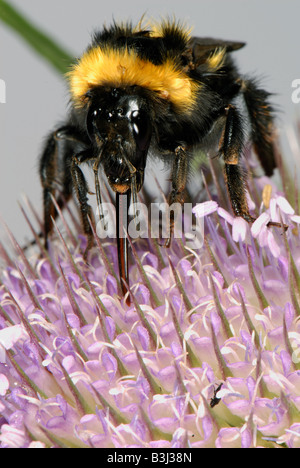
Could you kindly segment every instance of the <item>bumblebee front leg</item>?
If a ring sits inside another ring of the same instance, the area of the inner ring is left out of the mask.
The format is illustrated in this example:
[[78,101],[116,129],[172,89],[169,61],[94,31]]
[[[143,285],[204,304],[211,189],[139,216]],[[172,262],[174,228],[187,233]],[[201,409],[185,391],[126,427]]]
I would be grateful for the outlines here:
[[43,153],[41,157],[39,170],[43,192],[44,224],[44,230],[45,248],[48,249],[48,238],[53,228],[52,218],[55,219],[58,214],[54,206],[52,199],[56,194],[58,186],[58,175],[62,181],[62,192],[57,201],[58,206],[61,208],[65,205],[72,195],[72,186],[70,178],[69,168],[66,162],[68,159],[68,153],[71,149],[64,149],[64,172],[62,176],[58,172],[58,164],[59,142],[63,140],[71,145],[73,152],[75,145],[79,143],[85,144],[79,140],[75,128],[70,125],[65,125],[52,132],[48,138]]
[[84,259],[86,260],[88,251],[89,251],[93,244],[93,232],[89,222],[94,222],[93,214],[91,206],[88,203],[88,199],[87,194],[89,193],[89,189],[85,178],[82,171],[79,166],[82,163],[94,158],[90,158],[90,151],[85,150],[78,154],[73,156],[71,162],[71,173],[73,185],[79,204],[80,211],[82,224],[84,232],[87,237],[88,241],[87,246],[84,253]]
[[248,222],[252,222],[256,219],[250,215],[246,197],[245,176],[243,170],[240,166],[240,157],[243,147],[244,138],[241,118],[237,110],[234,106],[230,105],[225,108],[226,120],[225,126],[220,144],[219,153],[223,156],[225,164],[224,173],[231,204],[235,215],[243,218]]
[[[175,150],[175,158],[173,163],[172,172],[172,189],[168,201],[170,208],[173,203],[178,203],[183,204],[185,199],[184,194],[187,178],[188,163],[186,149],[182,146],[178,146]],[[174,210],[170,210],[170,233],[168,238],[165,243],[165,247],[170,247],[171,241],[174,231],[175,218],[174,214]]]
[[43,189],[43,197],[44,219],[44,238],[45,248],[48,249],[48,237],[52,229],[52,220],[55,216],[55,211],[54,206],[52,200],[52,196],[54,196],[55,190],[55,181],[57,169],[57,146],[55,138],[53,132],[48,139],[41,159],[40,166],[40,174],[41,182]]
[[[51,197],[54,197],[57,190],[58,176],[57,172],[58,160],[58,138],[57,136],[61,129],[59,129],[50,134],[45,146],[44,151],[41,157],[39,170],[43,192],[44,225],[44,240],[45,248],[48,249],[48,238],[53,228],[52,218],[54,219],[58,216]],[[68,183],[67,183],[65,177],[62,196],[57,201],[59,207],[62,207],[69,199],[71,195],[71,191]]]

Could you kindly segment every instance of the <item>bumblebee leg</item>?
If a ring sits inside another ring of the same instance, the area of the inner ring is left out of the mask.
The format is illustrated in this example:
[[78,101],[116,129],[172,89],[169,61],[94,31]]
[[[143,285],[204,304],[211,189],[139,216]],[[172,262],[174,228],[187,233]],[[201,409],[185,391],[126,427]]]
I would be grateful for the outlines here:
[[90,150],[86,150],[72,157],[71,166],[71,174],[73,185],[79,205],[81,215],[81,219],[84,232],[88,239],[88,243],[84,253],[84,259],[86,260],[88,251],[89,251],[93,244],[93,233],[92,229],[90,225],[90,219],[93,223],[93,213],[91,207],[88,203],[88,199],[87,195],[89,190],[86,180],[80,168],[80,164],[94,158],[90,157]]
[[273,115],[273,110],[268,101],[269,93],[258,87],[253,80],[245,80],[241,82],[241,87],[248,112],[251,125],[251,139],[256,153],[264,170],[266,175],[271,176],[276,167],[275,150],[274,145],[275,137]]
[[55,133],[52,133],[48,139],[43,153],[41,158],[40,165],[40,174],[41,182],[43,189],[43,197],[44,219],[44,237],[45,247],[48,248],[48,237],[51,232],[53,227],[51,218],[55,218],[55,209],[52,201],[52,197],[55,193],[55,188],[57,173],[57,155],[58,151],[57,144],[55,137]]
[[240,155],[242,151],[244,138],[241,118],[237,110],[234,106],[230,105],[225,109],[226,117],[226,122],[221,141],[219,152],[223,156],[225,164],[224,170],[226,183],[234,215],[243,217],[246,221],[251,222],[255,219],[250,215],[246,197],[245,176],[241,167],[240,166]]
[[[178,203],[183,204],[185,199],[184,194],[185,189],[186,185],[187,175],[188,166],[187,155],[185,148],[179,145],[175,150],[175,157],[172,169],[172,188],[171,192],[169,196],[168,202],[170,206],[174,203]],[[170,233],[168,238],[165,243],[165,247],[170,247],[171,241],[174,231],[174,222],[175,224],[174,210],[171,210],[170,215]]]
[[[45,247],[48,248],[48,237],[53,228],[52,218],[54,219],[58,216],[52,201],[52,198],[57,190],[58,168],[57,170],[58,160],[59,140],[67,140],[72,142],[72,146],[79,143],[83,143],[78,140],[75,129],[71,126],[66,125],[51,133],[46,143],[43,153],[41,157],[39,170],[40,174],[41,182],[43,189],[44,224],[44,231]],[[57,201],[59,207],[62,208],[72,195],[72,183],[67,164],[68,157],[70,150],[70,146],[64,154],[64,169],[62,194]]]
[[[225,127],[221,143],[220,153],[223,155],[225,163],[225,179],[226,181],[232,208],[236,216],[242,217],[248,222],[254,222],[255,218],[250,215],[246,198],[245,175],[239,164],[239,158],[242,151],[243,143],[243,132],[241,119],[238,112],[234,106],[228,106],[225,110],[227,115]],[[270,221],[267,226],[283,227],[285,231],[288,227],[279,223]]]

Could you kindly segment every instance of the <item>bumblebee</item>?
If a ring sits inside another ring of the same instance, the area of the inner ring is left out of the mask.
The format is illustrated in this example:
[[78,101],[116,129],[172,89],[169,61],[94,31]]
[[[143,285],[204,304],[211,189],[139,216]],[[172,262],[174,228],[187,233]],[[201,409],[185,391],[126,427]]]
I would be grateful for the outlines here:
[[[249,212],[246,197],[246,181],[241,162],[246,135],[244,116],[238,105],[239,97],[243,98],[249,124],[249,133],[255,151],[266,174],[271,176],[276,165],[274,145],[274,127],[273,110],[269,102],[269,93],[259,87],[254,79],[246,78],[240,75],[232,58],[232,53],[243,47],[245,43],[208,38],[193,37],[185,26],[178,22],[166,20],[148,27],[114,23],[95,33],[88,48],[73,66],[67,76],[71,98],[68,116],[64,124],[54,129],[47,139],[40,161],[40,174],[43,191],[45,246],[52,229],[52,218],[57,216],[52,197],[56,199],[59,207],[63,208],[74,192],[80,209],[82,225],[88,240],[85,256],[93,243],[93,233],[90,221],[93,217],[88,200],[88,186],[81,167],[87,163],[93,170],[98,204],[101,208],[101,193],[98,175],[100,170],[104,173],[110,186],[116,194],[117,232],[120,277],[124,295],[128,287],[127,239],[119,234],[118,225],[128,224],[128,207],[130,199],[134,201],[143,184],[148,154],[156,154],[171,165],[171,188],[168,200],[170,204],[184,202],[185,188],[194,150],[199,147],[212,147],[217,139],[217,154],[224,159],[224,175],[229,197],[234,214],[242,217],[250,224],[254,219]],[[57,180],[61,185],[61,190],[57,190]],[[170,219],[171,229],[175,219]]]

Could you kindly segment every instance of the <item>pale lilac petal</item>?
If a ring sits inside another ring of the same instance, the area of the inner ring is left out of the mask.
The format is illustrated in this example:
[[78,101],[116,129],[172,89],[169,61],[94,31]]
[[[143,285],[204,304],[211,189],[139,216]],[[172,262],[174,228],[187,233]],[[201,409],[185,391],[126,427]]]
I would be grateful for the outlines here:
[[255,210],[256,206],[256,205],[253,200],[249,192],[247,190],[246,195],[248,207],[250,211]]
[[280,247],[276,241],[274,236],[272,232],[269,230],[267,234],[268,238],[267,243],[272,253],[275,258],[278,258],[281,252],[281,251]]
[[284,197],[280,196],[279,195],[276,199],[276,202],[277,204],[283,212],[289,215],[293,215],[295,212],[295,211],[290,204]]
[[30,445],[29,443],[28,448],[38,449],[45,448],[46,448],[46,444],[44,442],[38,441],[32,441],[34,442],[30,442]]
[[0,345],[2,345],[6,350],[10,349],[17,343],[19,339],[23,337],[23,338],[27,336],[27,335],[24,329],[21,325],[14,325],[0,330]]
[[286,429],[286,434],[280,438],[279,443],[281,442],[285,442],[289,448],[300,448],[300,425],[299,423],[295,423],[291,425],[289,429]]
[[264,225],[263,225],[260,230],[257,237],[258,242],[261,247],[265,247],[268,245],[269,233],[269,229]]
[[25,433],[24,432],[21,428],[17,428],[13,427],[12,426],[7,424],[3,424],[1,427],[0,441],[3,447],[12,448],[23,448],[26,441]]
[[0,396],[4,396],[9,388],[9,382],[7,378],[4,374],[0,374]]
[[275,198],[272,198],[270,201],[270,205],[269,209],[271,220],[274,222],[280,222],[280,216],[279,216],[277,203]]
[[187,435],[187,431],[182,428],[179,428],[174,432],[171,445],[172,448],[185,448],[188,439]]
[[234,217],[227,211],[220,207],[218,207],[217,211],[220,217],[221,217],[227,221],[228,223],[232,225],[234,220]]
[[75,366],[76,368],[76,362],[74,356],[70,356],[72,355],[65,357],[62,362],[63,366],[65,369],[69,374],[73,372],[74,368]]
[[199,203],[198,202],[192,210],[193,213],[200,218],[201,218],[213,213],[213,212],[217,211],[218,207],[218,206],[217,202],[213,201],[206,201],[208,202]]
[[233,219],[232,232],[232,237],[235,242],[244,241],[245,241],[246,236],[248,227],[248,223],[242,218],[241,217],[237,217]]
[[211,436],[213,429],[213,422],[211,418],[207,416],[204,416],[202,420],[202,426],[204,434],[204,440],[208,440]]
[[216,440],[216,447],[219,448],[240,448],[240,433],[238,428],[224,428],[219,431],[219,432],[218,436]]
[[298,215],[292,215],[290,219],[292,220],[290,221],[296,222],[294,223],[300,224],[300,216]]
[[253,237],[257,238],[260,233],[262,229],[262,228],[266,226],[270,220],[270,216],[268,213],[264,212],[255,220],[251,227],[251,232],[253,236]]

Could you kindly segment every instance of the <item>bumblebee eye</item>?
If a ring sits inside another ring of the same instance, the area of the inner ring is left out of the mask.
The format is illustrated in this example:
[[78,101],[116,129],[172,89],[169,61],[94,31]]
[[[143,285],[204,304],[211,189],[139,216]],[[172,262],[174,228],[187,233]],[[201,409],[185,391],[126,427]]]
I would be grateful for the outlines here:
[[91,141],[94,139],[94,135],[97,131],[96,120],[100,115],[102,111],[103,110],[99,107],[91,107],[87,115],[86,122],[87,132]]
[[146,111],[142,110],[134,110],[131,114],[130,119],[132,124],[133,132],[138,148],[142,151],[148,149],[150,141],[151,135],[151,124],[150,119]]

